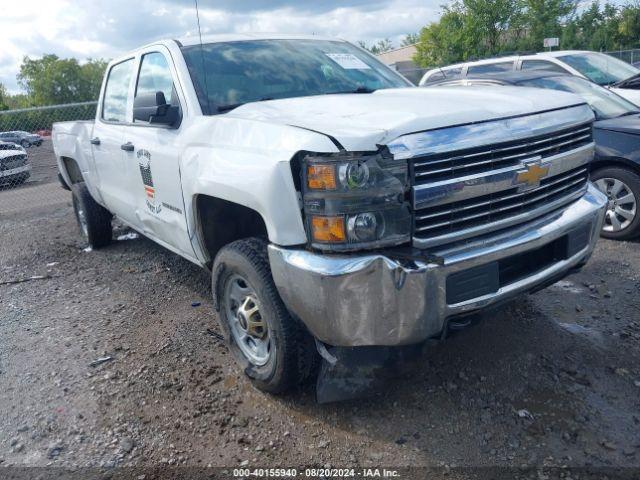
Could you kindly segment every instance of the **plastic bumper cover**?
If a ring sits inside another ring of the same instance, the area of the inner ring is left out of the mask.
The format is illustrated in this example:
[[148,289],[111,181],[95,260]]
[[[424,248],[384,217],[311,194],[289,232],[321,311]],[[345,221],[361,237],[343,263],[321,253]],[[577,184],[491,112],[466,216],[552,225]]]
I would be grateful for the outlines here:
[[[583,197],[564,209],[508,231],[471,241],[463,245],[429,252],[442,258],[443,264],[414,261],[398,261],[381,254],[351,255],[323,255],[304,250],[283,248],[273,245],[268,248],[273,277],[280,294],[290,311],[303,321],[312,334],[321,341],[334,346],[401,345],[420,342],[441,332],[446,320],[508,299],[518,294],[531,291],[585,263],[594,249],[603,222],[606,198],[590,183]],[[578,229],[586,232],[583,245],[563,258],[551,262],[525,276],[515,277],[511,283],[499,285],[493,292],[461,301],[451,300],[456,297],[447,294],[449,276],[492,264],[509,264],[511,258],[520,258],[527,252],[544,251],[546,246],[571,235]]]

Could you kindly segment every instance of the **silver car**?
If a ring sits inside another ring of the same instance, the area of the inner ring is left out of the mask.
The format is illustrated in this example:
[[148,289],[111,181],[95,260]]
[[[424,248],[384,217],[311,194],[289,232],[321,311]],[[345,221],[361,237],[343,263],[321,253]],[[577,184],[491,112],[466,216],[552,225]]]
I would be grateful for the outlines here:
[[26,150],[21,146],[14,143],[0,141],[0,187],[13,186],[24,183],[31,176],[31,167],[28,162]]
[[28,148],[34,145],[39,147],[42,143],[43,139],[40,135],[31,133],[24,131],[9,131],[7,132],[0,132],[0,141],[6,142],[10,142],[21,145],[23,148]]

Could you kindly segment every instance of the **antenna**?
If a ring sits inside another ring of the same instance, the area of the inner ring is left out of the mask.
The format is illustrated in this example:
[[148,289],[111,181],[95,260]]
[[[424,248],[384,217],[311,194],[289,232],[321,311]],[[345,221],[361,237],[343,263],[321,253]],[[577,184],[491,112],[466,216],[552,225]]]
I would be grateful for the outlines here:
[[211,110],[210,105],[208,91],[207,79],[207,75],[205,65],[202,37],[199,14],[198,0],[194,0],[196,12],[199,38],[201,56],[202,70],[203,72],[205,92],[207,108],[207,114],[211,114]]

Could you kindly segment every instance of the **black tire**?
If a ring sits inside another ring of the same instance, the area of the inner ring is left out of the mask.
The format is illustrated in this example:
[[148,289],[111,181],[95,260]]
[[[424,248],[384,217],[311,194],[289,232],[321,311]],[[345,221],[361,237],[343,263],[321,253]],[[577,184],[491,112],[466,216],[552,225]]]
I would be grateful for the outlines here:
[[[617,231],[609,231],[605,230],[612,222],[606,218],[601,235],[606,238],[618,240],[627,240],[632,239],[640,235],[640,175],[634,171],[623,167],[607,167],[593,171],[591,175],[591,179],[600,190],[603,182],[599,182],[599,180],[607,179],[614,179],[620,181],[628,188],[635,198],[635,215],[628,225]],[[609,216],[610,204],[606,215]]]
[[31,143],[27,140],[25,139],[26,140],[22,140],[20,143],[23,148],[27,148],[31,147]]
[[[224,247],[218,254],[215,260],[212,277],[212,290],[220,324],[224,332],[227,345],[244,372],[258,389],[275,394],[283,393],[295,387],[314,376],[319,359],[313,338],[300,323],[290,315],[280,297],[272,277],[267,251],[267,241],[257,238],[249,238],[234,242]],[[245,280],[257,297],[261,317],[267,325],[270,347],[268,360],[262,365],[256,365],[240,348],[232,331],[231,322],[235,320],[228,315],[231,299],[227,297],[228,282],[239,276]]]
[[92,249],[97,249],[105,246],[111,243],[112,237],[112,224],[111,226],[112,215],[109,211],[97,203],[91,196],[84,182],[80,182],[75,184],[71,187],[74,211],[81,235]]

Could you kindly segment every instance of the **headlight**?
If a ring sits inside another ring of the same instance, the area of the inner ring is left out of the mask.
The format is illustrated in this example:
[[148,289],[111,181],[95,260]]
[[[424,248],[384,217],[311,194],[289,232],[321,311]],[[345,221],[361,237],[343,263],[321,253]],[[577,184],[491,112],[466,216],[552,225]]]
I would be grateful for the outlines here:
[[391,154],[386,151],[380,153],[362,154],[343,153],[337,154],[309,154],[304,157],[301,168],[304,211],[311,245],[319,249],[339,251],[381,247],[401,244],[410,241],[411,219],[409,205],[405,197],[408,190],[408,168],[406,160],[395,160]]

